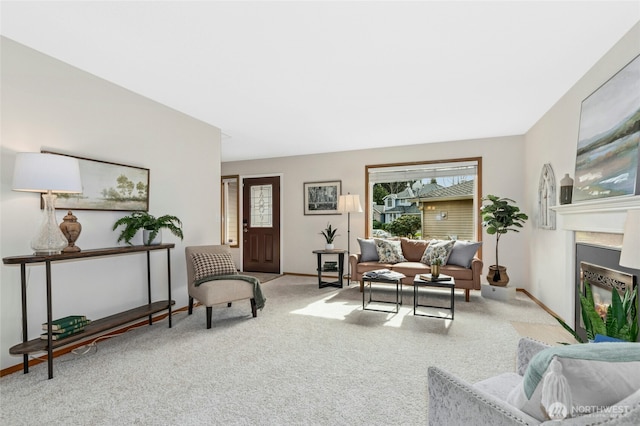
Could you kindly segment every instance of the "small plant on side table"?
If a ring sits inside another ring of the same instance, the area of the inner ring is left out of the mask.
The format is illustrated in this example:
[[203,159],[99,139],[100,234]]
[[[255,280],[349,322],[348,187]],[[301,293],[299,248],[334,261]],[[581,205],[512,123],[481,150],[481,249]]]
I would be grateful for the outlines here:
[[325,237],[326,243],[325,248],[328,249],[333,249],[334,246],[333,243],[334,240],[337,235],[337,228],[332,228],[331,224],[329,223],[328,222],[327,227],[320,233]]

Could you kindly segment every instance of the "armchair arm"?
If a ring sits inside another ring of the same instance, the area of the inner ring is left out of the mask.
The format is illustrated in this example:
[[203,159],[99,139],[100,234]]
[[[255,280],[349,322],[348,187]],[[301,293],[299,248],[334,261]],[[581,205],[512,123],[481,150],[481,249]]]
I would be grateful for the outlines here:
[[428,419],[430,425],[464,425],[478,424],[480,418],[483,424],[504,426],[511,425],[538,425],[539,421],[501,400],[474,387],[469,383],[437,367],[428,367],[428,384],[429,400]]
[[516,373],[523,377],[526,370],[531,359],[540,351],[550,347],[550,346],[544,343],[525,337],[520,339],[518,343],[516,365]]
[[358,253],[351,253],[348,260],[350,267],[351,275],[350,279],[353,281],[356,274],[357,266],[360,260],[361,255]]

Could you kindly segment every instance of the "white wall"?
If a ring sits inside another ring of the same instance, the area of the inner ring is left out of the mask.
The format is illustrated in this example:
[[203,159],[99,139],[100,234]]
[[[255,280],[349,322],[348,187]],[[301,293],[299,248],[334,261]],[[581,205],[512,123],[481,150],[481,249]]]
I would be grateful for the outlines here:
[[[15,152],[37,152],[44,148],[83,157],[150,168],[150,214],[174,214],[183,220],[185,239],[181,241],[166,231],[163,240],[177,244],[171,255],[173,297],[178,308],[187,304],[184,246],[205,243],[219,243],[220,130],[3,37],[1,43],[2,62],[1,75],[2,90],[0,242],[0,255],[4,257],[30,254],[29,242],[41,220],[39,194],[11,191]],[[146,264],[144,254],[139,254],[53,264],[53,317],[84,313],[90,318],[96,319],[146,303]],[[20,266],[2,265],[0,293],[0,349],[1,369],[20,363],[22,358],[9,355],[9,347],[21,342]],[[111,230],[113,223],[127,212],[74,211],[84,228],[76,244],[83,249],[115,247],[118,233]],[[30,339],[38,336],[41,323],[46,321],[44,266],[28,267],[28,317]],[[153,300],[166,298],[166,251],[152,253]],[[58,211],[57,218],[60,223],[65,212]]]
[[[254,175],[282,173],[282,212],[284,273],[315,274],[316,258],[311,251],[324,247],[324,240],[320,233],[328,221],[339,230],[335,243],[338,248],[347,248],[347,215],[304,216],[303,211],[303,182],[342,180],[342,193],[360,194],[363,204],[365,191],[365,166],[391,163],[414,162],[474,157],[482,157],[483,170],[482,181],[482,194],[492,194],[512,198],[519,203],[524,203],[524,136],[512,136],[473,140],[415,145],[400,147],[362,150],[336,153],[275,158],[248,161],[226,162],[222,164],[222,174]],[[507,265],[511,282],[518,287],[527,287],[528,265],[528,224],[523,232],[510,234],[501,239],[500,250],[501,264]],[[364,214],[351,214],[351,252],[360,252],[356,238],[365,235],[365,218]],[[495,262],[495,238],[483,233],[483,256],[486,266]]]
[[[540,174],[544,163],[551,163],[556,176],[558,195],[560,187],[560,179],[567,173],[574,177],[581,102],[640,53],[640,24],[638,24],[600,60],[532,127],[526,136],[526,208],[534,213],[537,204],[537,191]],[[574,308],[573,293],[573,251],[566,249],[572,246],[573,236],[571,232],[562,229],[563,219],[562,215],[557,215],[557,229],[553,231],[540,229],[531,225],[531,266],[529,279],[531,292],[547,306],[566,320],[572,321]]]

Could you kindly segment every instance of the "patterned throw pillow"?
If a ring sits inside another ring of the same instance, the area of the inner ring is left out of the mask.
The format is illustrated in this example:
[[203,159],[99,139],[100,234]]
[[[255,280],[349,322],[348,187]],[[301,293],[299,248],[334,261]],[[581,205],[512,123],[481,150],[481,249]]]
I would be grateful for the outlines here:
[[384,263],[393,264],[401,262],[405,262],[406,260],[402,253],[401,245],[400,241],[393,240],[375,239],[379,259],[379,263]]
[[194,281],[199,281],[211,276],[228,275],[234,275],[238,273],[230,253],[192,253],[192,260],[194,268]]
[[455,243],[455,240],[440,240],[432,239],[429,243],[421,259],[421,263],[425,264],[430,265],[437,259],[439,259],[442,266],[446,264]]

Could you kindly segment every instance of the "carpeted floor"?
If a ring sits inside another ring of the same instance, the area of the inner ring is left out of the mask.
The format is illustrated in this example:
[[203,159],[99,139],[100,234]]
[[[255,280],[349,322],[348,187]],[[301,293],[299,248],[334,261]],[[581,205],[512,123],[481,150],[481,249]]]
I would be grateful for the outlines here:
[[[523,294],[509,302],[485,299],[473,291],[470,303],[465,303],[463,293],[456,293],[455,321],[412,316],[412,288],[407,289],[399,314],[363,311],[361,295],[356,284],[344,289],[328,288],[318,289],[316,278],[284,275],[262,287],[268,302],[257,318],[251,318],[249,301],[214,308],[213,329],[206,330],[204,307],[198,307],[190,317],[184,312],[175,314],[171,330],[164,321],[149,327],[143,327],[98,343],[97,348],[84,355],[69,354],[54,360],[54,379],[47,380],[46,363],[32,367],[29,374],[16,373],[0,379],[1,410],[0,423],[6,425],[64,424],[73,425],[413,425],[427,423],[427,366],[438,365],[472,382],[506,371],[513,371],[516,345],[520,336],[511,321],[527,324],[531,327],[555,325],[556,321]],[[445,301],[444,296],[434,295],[434,303]]]

